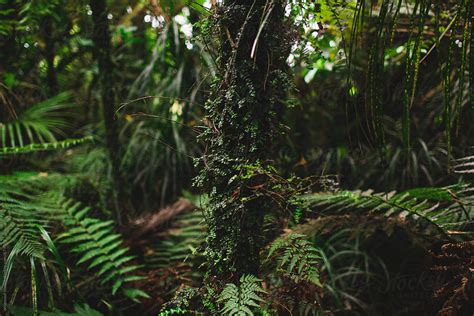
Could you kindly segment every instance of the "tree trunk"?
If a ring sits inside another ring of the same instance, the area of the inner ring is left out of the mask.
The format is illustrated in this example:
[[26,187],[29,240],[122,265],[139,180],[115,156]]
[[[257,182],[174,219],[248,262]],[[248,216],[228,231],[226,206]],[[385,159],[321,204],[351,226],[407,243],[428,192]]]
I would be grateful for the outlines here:
[[100,87],[101,95],[103,119],[105,124],[106,140],[107,147],[111,163],[115,195],[115,210],[118,223],[122,224],[121,215],[121,209],[118,197],[123,201],[127,202],[128,196],[126,193],[125,183],[120,166],[120,146],[118,138],[118,127],[115,118],[114,106],[116,101],[116,95],[114,89],[113,66],[111,56],[111,40],[109,30],[108,14],[105,0],[91,0],[90,5],[92,12],[92,17],[94,25],[93,36],[95,58],[98,60],[99,75],[98,82]]
[[44,18],[44,40],[45,42],[44,55],[47,65],[47,70],[46,81],[48,86],[48,90],[49,96],[55,96],[58,92],[58,83],[56,69],[54,64],[55,54],[55,48],[56,44],[54,36],[54,30],[53,19],[50,15]]
[[252,187],[261,186],[267,180],[263,177],[253,177],[249,180],[244,173],[253,168],[265,168],[274,157],[274,145],[279,133],[279,118],[277,114],[287,90],[286,62],[291,46],[289,36],[291,28],[284,18],[284,0],[251,0],[229,0],[217,9],[215,17],[210,22],[209,31],[215,32],[219,45],[219,54],[220,81],[214,85],[210,100],[206,105],[208,128],[203,137],[208,147],[207,153],[203,158],[203,170],[197,178],[197,184],[203,186],[210,194],[209,208],[206,215],[209,229],[206,253],[209,267],[208,284],[219,287],[226,283],[236,282],[242,274],[257,274],[260,265],[259,252],[265,241],[262,228],[264,216],[272,211],[271,196],[256,194]]

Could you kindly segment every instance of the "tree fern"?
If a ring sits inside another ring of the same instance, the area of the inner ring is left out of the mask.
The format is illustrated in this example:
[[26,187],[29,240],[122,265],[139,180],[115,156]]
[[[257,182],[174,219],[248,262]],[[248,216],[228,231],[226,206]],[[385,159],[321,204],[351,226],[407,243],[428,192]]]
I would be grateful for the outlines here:
[[243,275],[240,279],[240,285],[230,284],[226,284],[217,301],[224,304],[221,313],[225,315],[255,315],[251,310],[260,307],[259,303],[265,301],[258,294],[265,293],[260,284],[261,280],[252,275]]
[[99,278],[101,284],[112,283],[112,291],[113,296],[120,288],[124,294],[132,299],[136,299],[140,297],[148,297],[146,293],[137,289],[127,288],[123,287],[125,283],[141,279],[141,277],[129,275],[129,273],[137,270],[140,266],[127,264],[135,257],[127,255],[128,248],[124,247],[121,235],[114,232],[114,221],[104,221],[87,216],[90,208],[84,207],[79,203],[75,203],[69,201],[64,203],[63,207],[66,211],[64,222],[67,231],[60,235],[60,242],[64,244],[74,245],[70,251],[81,255],[76,264],[82,264],[87,262],[87,266],[89,270],[94,270]]
[[307,240],[305,235],[293,233],[277,239],[270,245],[268,252],[267,260],[276,258],[278,270],[296,282],[303,280],[311,282],[319,286],[321,286],[319,279],[319,272],[318,268],[321,257],[318,250]]

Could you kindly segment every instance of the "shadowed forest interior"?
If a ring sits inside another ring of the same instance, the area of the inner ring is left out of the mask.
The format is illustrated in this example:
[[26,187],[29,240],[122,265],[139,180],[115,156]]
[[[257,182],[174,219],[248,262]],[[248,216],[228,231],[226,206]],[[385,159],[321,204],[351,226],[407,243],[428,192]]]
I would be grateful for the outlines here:
[[407,315],[472,316],[474,312],[474,117],[473,0],[0,0],[0,315]]

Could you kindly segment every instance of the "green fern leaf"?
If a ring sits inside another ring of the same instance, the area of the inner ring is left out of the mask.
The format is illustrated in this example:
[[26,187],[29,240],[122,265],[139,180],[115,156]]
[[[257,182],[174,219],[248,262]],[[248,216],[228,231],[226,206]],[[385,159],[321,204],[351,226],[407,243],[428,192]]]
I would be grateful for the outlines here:
[[269,246],[267,258],[267,262],[271,261],[275,258],[277,262],[277,270],[289,277],[296,282],[303,280],[311,282],[319,286],[321,286],[319,279],[319,273],[318,268],[321,257],[320,252],[317,248],[313,247],[311,243],[305,239],[305,235],[293,233],[277,239]]
[[87,216],[91,208],[83,207],[78,203],[74,203],[69,201],[62,204],[67,218],[64,221],[67,230],[62,234],[58,238],[61,243],[74,246],[69,251],[73,253],[78,253],[82,254],[76,263],[81,264],[87,264],[87,268],[94,271],[98,277],[101,284],[105,284],[113,280],[111,291],[113,295],[120,289],[128,297],[134,300],[140,297],[144,297],[145,294],[134,289],[124,289],[123,284],[136,280],[141,277],[132,276],[128,273],[138,270],[139,266],[133,265],[125,265],[134,257],[126,255],[128,249],[124,247],[122,239],[120,235],[114,232],[112,221],[102,221],[98,219]]
[[257,293],[267,293],[260,287],[261,280],[252,275],[244,275],[240,278],[240,282],[239,286],[231,283],[227,284],[219,296],[217,301],[224,304],[221,312],[226,315],[254,315],[251,308],[260,308],[259,302],[265,302]]

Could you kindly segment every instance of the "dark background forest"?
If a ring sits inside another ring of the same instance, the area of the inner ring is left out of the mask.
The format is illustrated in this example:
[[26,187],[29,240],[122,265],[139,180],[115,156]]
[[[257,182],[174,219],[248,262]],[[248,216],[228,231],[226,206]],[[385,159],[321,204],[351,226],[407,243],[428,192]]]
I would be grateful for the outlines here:
[[474,117],[472,0],[139,0],[135,1],[79,0],[0,0],[0,263],[0,315],[474,315]]

